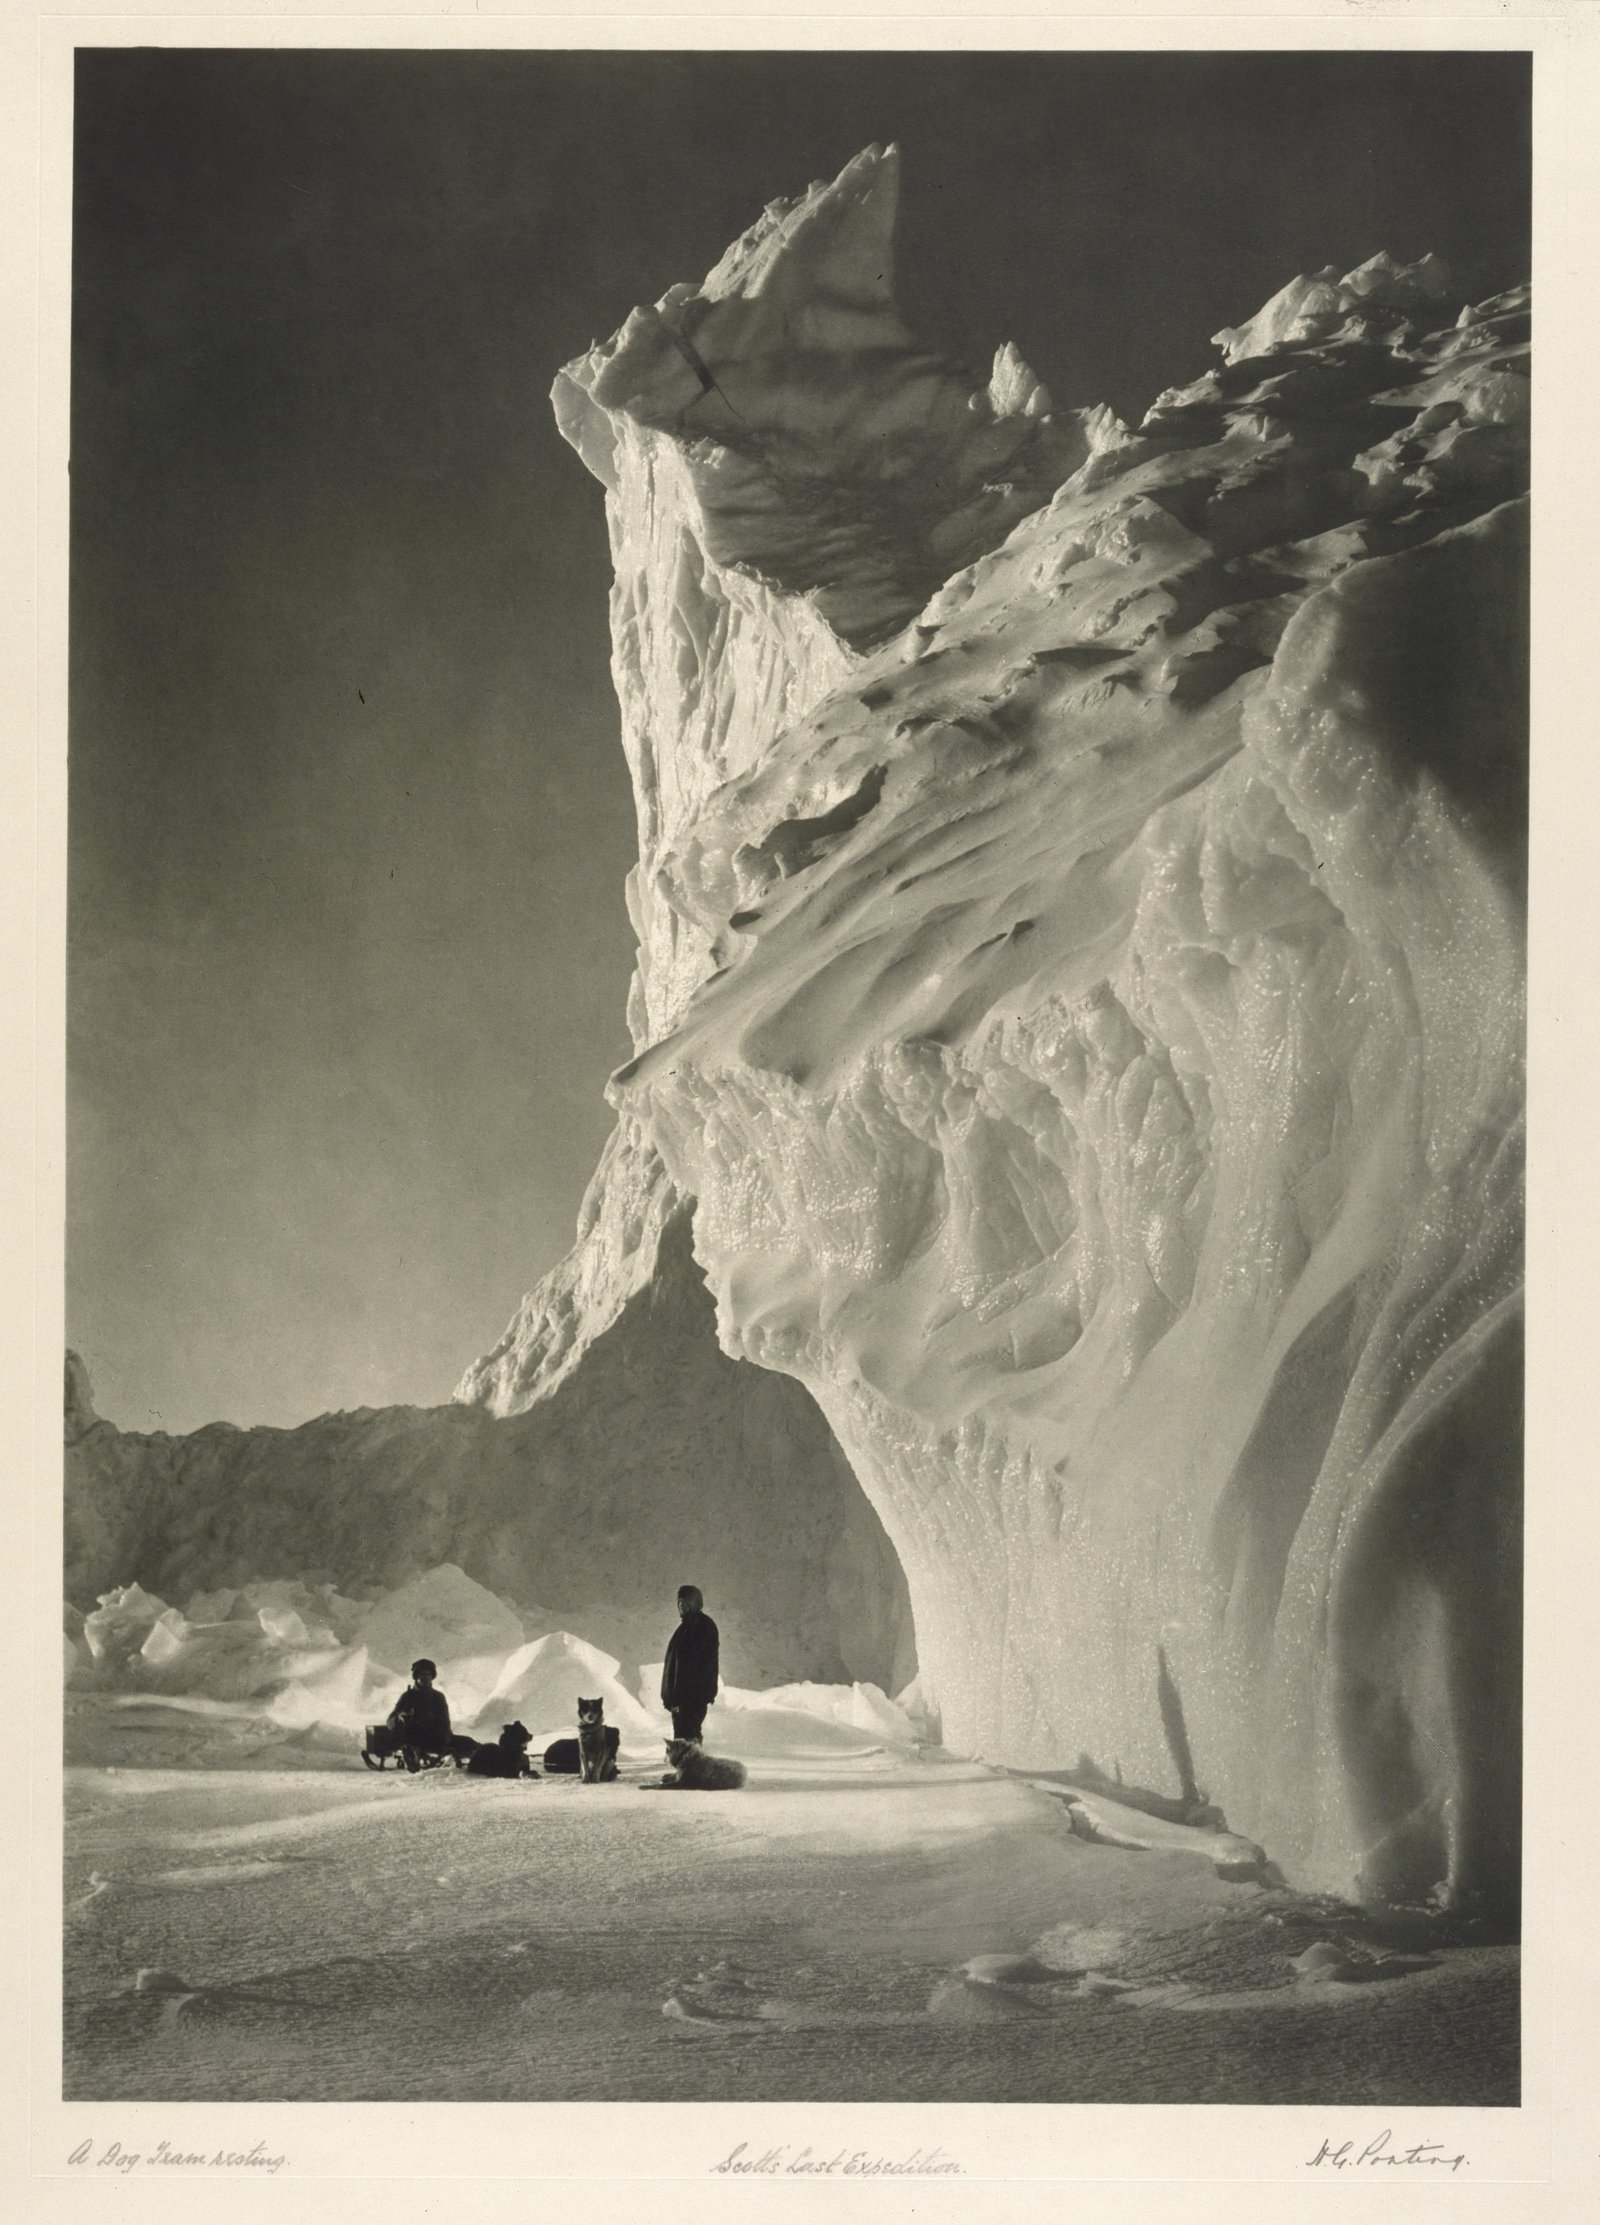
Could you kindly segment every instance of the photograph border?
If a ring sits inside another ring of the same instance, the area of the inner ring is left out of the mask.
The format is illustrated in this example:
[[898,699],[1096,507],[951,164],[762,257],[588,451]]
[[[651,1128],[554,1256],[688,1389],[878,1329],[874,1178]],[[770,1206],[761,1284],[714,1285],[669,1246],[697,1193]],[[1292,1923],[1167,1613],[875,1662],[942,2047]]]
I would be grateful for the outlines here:
[[[28,1875],[30,1923],[12,1945],[5,2065],[7,2179],[29,2218],[85,2215],[114,2183],[118,2213],[215,2217],[264,2200],[294,2216],[333,2217],[351,2182],[380,2188],[397,2216],[610,2216],[622,2181],[652,2188],[652,2216],[676,2221],[731,2202],[732,2213],[833,2217],[847,2198],[826,2186],[719,2180],[714,2167],[735,2143],[841,2142],[891,2162],[936,2138],[962,2170],[954,2180],[862,2175],[877,2216],[970,2216],[977,2187],[982,2217],[1063,2217],[1062,2190],[1111,2181],[1139,2215],[1168,2215],[1175,2197],[1238,2217],[1288,2217],[1342,2196],[1306,2170],[1319,2141],[1392,2132],[1470,2155],[1450,2185],[1362,2181],[1362,2202],[1419,2217],[1461,2198],[1479,2215],[1579,2216],[1600,2180],[1594,1919],[1599,1821],[1584,1776],[1586,1598],[1597,1525],[1587,1461],[1585,1332],[1596,1308],[1584,1271],[1596,1180],[1586,1145],[1594,1050],[1590,862],[1599,777],[1582,667],[1592,623],[1586,523],[1596,447],[1584,390],[1594,364],[1597,163],[1584,126],[1600,109],[1594,8],[1493,6],[1429,16],[1399,0],[1356,0],[1344,9],[1000,11],[882,6],[848,15],[598,6],[577,13],[49,15],[12,8],[6,16],[7,295],[34,312],[8,362],[7,480],[20,528],[8,564],[4,665],[19,702],[9,726],[6,1024],[15,1072],[29,1072],[8,1154],[16,1197],[4,1322],[14,1412],[27,1416],[16,1507],[28,1546],[28,1613],[10,1631],[12,1687],[33,1697],[30,1796],[7,1804],[15,1876]],[[1516,49],[1533,52],[1535,173],[1534,757],[1530,876],[1530,1095],[1526,1753],[1523,2098],[1518,2108],[1481,2110],[1046,2104],[97,2104],[61,2101],[60,1365],[63,1350],[66,530],[72,54],[78,44],[306,47],[895,47]],[[146,2157],[160,2140],[241,2157],[265,2145],[283,2164],[164,2173],[105,2161],[107,2148]],[[528,2166],[568,2143],[571,2174]]]

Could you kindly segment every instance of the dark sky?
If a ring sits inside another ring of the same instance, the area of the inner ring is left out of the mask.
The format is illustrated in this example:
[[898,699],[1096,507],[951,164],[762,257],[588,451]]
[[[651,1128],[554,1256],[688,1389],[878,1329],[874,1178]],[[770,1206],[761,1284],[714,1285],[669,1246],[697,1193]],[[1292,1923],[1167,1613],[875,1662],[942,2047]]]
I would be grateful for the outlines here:
[[107,1414],[133,1428],[299,1420],[326,1408],[440,1399],[570,1239],[577,1204],[611,1121],[601,1087],[627,1050],[622,1014],[632,949],[621,896],[635,837],[608,670],[602,494],[555,433],[545,396],[556,368],[677,279],[697,279],[770,199],[833,172],[871,139],[903,145],[902,304],[922,335],[980,367],[1011,337],[1064,405],[1109,401],[1126,416],[1212,360],[1206,342],[1304,268],[1439,251],[1475,297],[1527,276],[1528,62],[1518,55],[841,55],[115,52],[79,55],[74,225],[68,1323]]

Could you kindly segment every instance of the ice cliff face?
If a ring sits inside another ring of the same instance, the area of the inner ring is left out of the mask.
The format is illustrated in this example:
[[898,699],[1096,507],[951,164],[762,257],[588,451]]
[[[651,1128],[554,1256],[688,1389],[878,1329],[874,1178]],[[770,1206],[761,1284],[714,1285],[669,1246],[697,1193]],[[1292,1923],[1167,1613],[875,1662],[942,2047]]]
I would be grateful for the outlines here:
[[[547,1318],[563,1326],[519,1375],[515,1362],[472,1404],[328,1414],[293,1429],[210,1427],[180,1437],[126,1433],[95,1417],[82,1365],[68,1360],[66,1477],[67,1598],[82,1611],[114,1587],[135,1583],[166,1600],[288,1576],[330,1583],[368,1599],[451,1562],[543,1629],[574,1629],[634,1668],[659,1656],[673,1625],[676,1585],[699,1581],[722,1629],[727,1676],[738,1683],[870,1681],[899,1688],[916,1666],[906,1588],[892,1549],[816,1407],[796,1383],[740,1365],[718,1351],[710,1301],[690,1253],[687,1214],[648,1148],[623,1141],[596,1177],[578,1258],[605,1256],[614,1270],[604,1291],[573,1294],[570,1267],[551,1278]],[[631,1285],[623,1269],[631,1227],[637,1272]]]
[[[1458,311],[1434,262],[1301,278],[1220,343],[1223,363],[1126,430],[1105,414],[1062,415],[1011,349],[984,388],[915,347],[892,308],[893,152],[868,151],[833,184],[769,209],[698,290],[680,285],[556,381],[558,419],[605,489],[615,563],[614,668],[640,817],[633,1059],[614,1094],[687,1198],[726,1351],[798,1378],[825,1412],[905,1564],[922,1667],[953,1745],[1019,1763],[1094,1762],[1159,1785],[1171,1776],[1156,1682],[1162,1648],[1205,1788],[1300,1880],[1402,1893],[1513,1894],[1517,1836],[1526,368],[1523,294]],[[560,1326],[525,1320],[467,1388],[511,1398],[517,1370],[559,1367]]]

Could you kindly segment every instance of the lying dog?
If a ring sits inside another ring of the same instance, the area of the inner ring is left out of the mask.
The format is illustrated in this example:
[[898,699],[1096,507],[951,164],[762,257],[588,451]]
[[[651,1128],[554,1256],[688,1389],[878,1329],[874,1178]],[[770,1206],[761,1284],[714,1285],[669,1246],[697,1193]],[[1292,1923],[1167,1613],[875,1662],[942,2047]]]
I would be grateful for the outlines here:
[[466,1763],[467,1773],[484,1777],[514,1778],[535,1777],[537,1773],[529,1760],[527,1751],[532,1735],[519,1720],[503,1726],[496,1742],[478,1744]]
[[746,1785],[747,1773],[743,1764],[733,1759],[717,1757],[706,1753],[698,1741],[674,1738],[666,1741],[666,1754],[672,1770],[661,1779],[661,1789],[682,1789],[708,1791],[738,1789]]
[[580,1697],[577,1702],[578,1724],[577,1740],[581,1782],[592,1783],[615,1780],[618,1775],[617,1755],[620,1739],[619,1727],[603,1724],[603,1699],[586,1700]]

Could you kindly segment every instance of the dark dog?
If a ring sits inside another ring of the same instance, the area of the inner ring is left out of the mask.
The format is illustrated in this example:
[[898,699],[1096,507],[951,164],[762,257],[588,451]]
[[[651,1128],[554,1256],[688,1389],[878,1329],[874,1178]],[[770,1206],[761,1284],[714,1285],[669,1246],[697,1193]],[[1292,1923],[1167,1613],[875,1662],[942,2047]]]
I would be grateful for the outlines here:
[[603,1699],[586,1700],[580,1697],[577,1703],[578,1721],[578,1745],[581,1780],[586,1784],[615,1780],[618,1775],[617,1756],[621,1734],[617,1727],[603,1724]]
[[514,1778],[537,1776],[527,1754],[532,1733],[518,1720],[503,1727],[496,1742],[479,1744],[466,1762],[467,1774],[485,1777]]

